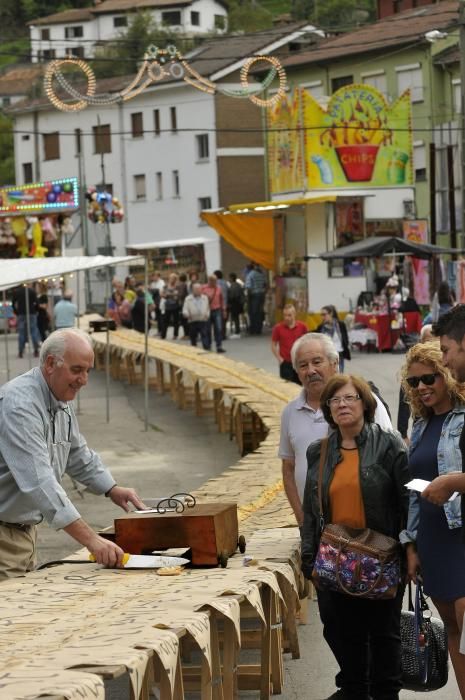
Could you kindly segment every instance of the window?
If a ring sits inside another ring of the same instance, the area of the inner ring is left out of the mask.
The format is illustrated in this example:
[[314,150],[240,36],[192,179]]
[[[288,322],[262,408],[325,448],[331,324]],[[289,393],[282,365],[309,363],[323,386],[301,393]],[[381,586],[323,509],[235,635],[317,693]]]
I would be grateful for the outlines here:
[[54,160],[60,158],[59,132],[51,132],[53,133],[43,134],[44,160]]
[[83,26],[72,26],[68,27],[65,27],[65,38],[79,38],[83,37],[84,33],[83,30]]
[[225,30],[226,28],[226,16],[222,15],[216,15],[215,13],[214,18],[214,23],[215,29],[221,30]]
[[76,47],[72,47],[66,48],[66,57],[84,58],[84,47],[80,46]]
[[33,168],[32,163],[24,163],[22,164],[23,174],[23,183],[29,183],[33,182]]
[[179,172],[178,170],[174,170],[172,171],[173,183],[173,197],[175,198],[180,197],[180,185]]
[[156,199],[158,200],[162,200],[163,198],[163,181],[162,172],[156,172]]
[[38,59],[41,60],[51,60],[55,59],[56,55],[56,53],[55,49],[43,49],[45,50],[40,50],[38,53]]
[[21,136],[21,140],[23,141],[27,141],[30,140],[30,135],[28,134],[24,134]]
[[352,74],[347,76],[343,76],[331,79],[331,88],[333,93],[335,92],[342,87],[353,83],[353,78]]
[[162,14],[162,24],[173,26],[177,26],[181,25],[181,11],[164,11],[160,14]]
[[202,197],[198,199],[199,213],[204,210],[212,208],[211,197]]
[[209,160],[209,139],[208,134],[201,134],[196,136],[197,150],[197,156],[198,160]]
[[413,145],[413,156],[415,175],[415,182],[424,182],[427,180],[426,157],[426,153],[425,146],[423,141],[416,141]]
[[170,115],[171,131],[176,133],[177,129],[177,118],[176,107],[171,107],[170,110]]
[[154,122],[154,131],[155,135],[160,135],[161,128],[160,127],[160,110],[156,108],[153,112]]
[[48,28],[43,28],[45,29],[41,29],[41,40],[45,41],[50,40],[50,29]]
[[404,66],[396,67],[398,87],[398,94],[401,95],[405,90],[410,89],[412,102],[420,102],[424,100],[423,91],[423,79],[421,63]]
[[2,100],[2,106],[5,107],[9,106],[11,103],[11,98],[9,97],[3,97]]
[[127,27],[128,23],[128,21],[127,16],[119,16],[113,18],[113,24],[115,28],[123,27]]
[[144,174],[134,175],[134,192],[135,200],[137,201],[146,200],[146,179]]
[[396,14],[400,12],[402,8],[402,0],[393,0],[393,10],[394,14]]
[[93,126],[94,148],[94,154],[110,153],[112,152],[111,143],[111,128],[109,124]]
[[113,184],[111,183],[105,183],[97,186],[97,191],[103,192],[107,192],[109,194],[113,195]]
[[461,114],[461,79],[452,79],[453,102],[453,107],[456,114]]
[[131,113],[131,123],[132,135],[134,138],[138,138],[143,137],[144,132],[143,131],[143,112]]
[[386,97],[387,97],[387,80],[386,75],[383,70],[378,72],[368,73],[361,76],[364,83],[373,87],[376,89]]
[[191,25],[196,26],[200,26],[200,13],[197,11],[191,11],[190,15],[191,19]]

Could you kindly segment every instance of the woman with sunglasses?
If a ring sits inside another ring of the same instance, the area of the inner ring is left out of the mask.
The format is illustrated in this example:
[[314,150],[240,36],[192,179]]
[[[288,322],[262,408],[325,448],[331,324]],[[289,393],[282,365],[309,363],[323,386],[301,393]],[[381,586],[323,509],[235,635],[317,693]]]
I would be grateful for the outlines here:
[[[459,496],[439,507],[422,498],[418,492],[411,491],[407,529],[401,533],[401,541],[406,544],[409,578],[415,581],[417,572],[421,572],[425,593],[431,597],[440,614],[448,633],[449,651],[462,698],[465,698],[465,656],[458,652],[465,608],[465,550],[462,540],[461,505]],[[448,369],[443,366],[439,343],[429,342],[416,345],[409,350],[401,372],[403,389],[414,420],[410,446],[409,465],[412,477],[431,481],[439,475],[462,471],[462,460],[459,442],[465,417],[465,387],[454,380]]]
[[[331,428],[322,474],[321,488],[324,522],[342,525],[357,529],[370,528],[397,540],[408,511],[408,493],[404,485],[409,479],[406,447],[397,432],[384,430],[374,423],[376,401],[370,387],[364,379],[351,375],[337,374],[327,384],[321,396],[321,409]],[[336,613],[324,620],[323,636],[328,640],[338,640],[339,644],[332,643],[331,648],[341,668],[341,690],[331,696],[355,700],[398,700],[401,682],[400,616],[404,586],[399,585],[396,597],[388,600],[373,600],[323,588],[317,594]],[[302,532],[302,570],[306,578],[311,578],[321,534],[319,495],[320,456],[322,440],[311,443],[307,451],[308,470],[303,503],[304,521]]]

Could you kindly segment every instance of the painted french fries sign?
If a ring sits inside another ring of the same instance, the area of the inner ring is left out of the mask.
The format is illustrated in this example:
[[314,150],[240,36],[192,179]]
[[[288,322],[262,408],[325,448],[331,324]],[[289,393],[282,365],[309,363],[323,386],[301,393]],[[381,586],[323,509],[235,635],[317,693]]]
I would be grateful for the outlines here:
[[411,104],[409,91],[404,92],[394,103],[388,105],[383,95],[371,86],[354,84],[343,87],[333,94],[326,106],[322,106],[307,90],[298,89],[292,97],[283,97],[279,103],[268,110],[268,142],[270,189],[272,193],[306,189],[329,189],[349,187],[398,187],[413,185],[411,117]]

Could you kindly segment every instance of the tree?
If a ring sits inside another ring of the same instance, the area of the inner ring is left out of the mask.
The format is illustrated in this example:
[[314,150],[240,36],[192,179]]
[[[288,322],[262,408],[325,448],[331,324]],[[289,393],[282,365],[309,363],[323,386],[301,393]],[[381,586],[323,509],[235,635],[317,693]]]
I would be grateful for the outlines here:
[[376,19],[376,4],[375,0],[292,0],[292,14],[295,19],[306,19],[323,28],[344,31]]
[[144,11],[135,14],[131,20],[127,29],[116,40],[109,42],[102,48],[96,52],[96,56],[91,63],[96,76],[101,78],[135,73],[148,47],[154,45],[161,48],[171,43],[176,45],[180,42],[177,33],[167,28],[158,26],[150,12]]
[[272,13],[254,0],[231,0],[228,5],[228,26],[230,32],[236,32],[241,31],[249,33],[270,28],[273,23],[273,17]]
[[13,133],[13,129],[12,120],[0,112],[0,185],[8,185],[15,184],[14,150]]

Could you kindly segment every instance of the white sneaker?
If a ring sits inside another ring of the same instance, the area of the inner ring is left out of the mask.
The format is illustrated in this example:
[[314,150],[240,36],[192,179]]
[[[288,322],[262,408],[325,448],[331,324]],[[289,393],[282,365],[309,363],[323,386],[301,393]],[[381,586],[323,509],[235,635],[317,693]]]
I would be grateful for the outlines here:
[[229,336],[229,339],[240,339],[241,337],[241,335],[239,334],[233,334]]

